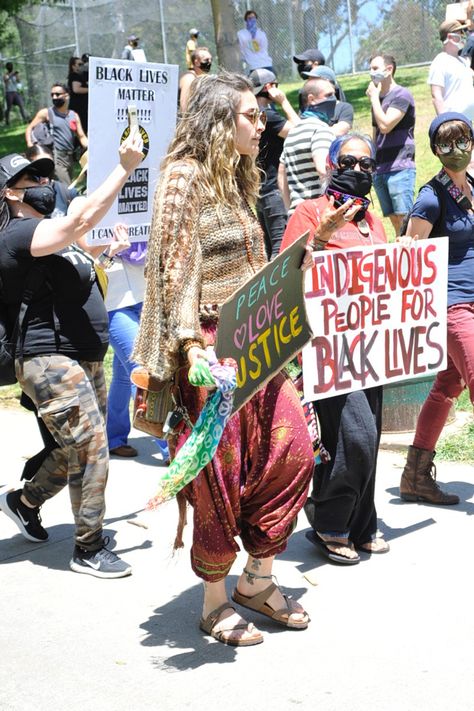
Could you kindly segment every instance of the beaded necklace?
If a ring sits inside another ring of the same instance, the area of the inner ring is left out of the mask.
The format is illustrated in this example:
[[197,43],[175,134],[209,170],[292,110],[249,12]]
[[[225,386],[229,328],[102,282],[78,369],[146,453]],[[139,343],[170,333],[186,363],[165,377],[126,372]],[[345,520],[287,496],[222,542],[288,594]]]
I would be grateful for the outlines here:
[[[254,257],[259,257],[263,260],[263,264],[266,261],[264,247],[264,243],[263,239],[260,239],[260,254],[254,254],[253,250],[254,246],[254,240],[252,236],[252,228],[255,224],[257,218],[249,203],[246,198],[242,197],[242,201],[244,210],[237,210],[236,213],[243,230],[245,247],[248,261],[253,271],[257,272],[259,268],[255,264]],[[245,212],[246,217],[243,216]]]

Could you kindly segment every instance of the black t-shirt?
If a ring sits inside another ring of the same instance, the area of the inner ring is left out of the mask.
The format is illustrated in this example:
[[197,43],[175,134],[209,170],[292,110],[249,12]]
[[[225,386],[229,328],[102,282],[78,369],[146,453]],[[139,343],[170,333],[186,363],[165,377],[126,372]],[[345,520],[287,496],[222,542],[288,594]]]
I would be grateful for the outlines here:
[[352,106],[350,103],[343,101],[337,101],[336,104],[333,121],[328,124],[331,126],[341,121],[347,122],[350,126],[352,128],[354,116],[354,111]]
[[[69,246],[51,255],[35,259],[45,266],[46,279],[37,290],[30,305],[25,319],[27,324],[23,350],[23,356],[42,355],[60,353],[79,360],[98,361],[102,360],[108,348],[108,316],[98,285],[92,259],[82,251]],[[23,294],[27,277],[35,261],[30,251],[33,234],[40,220],[33,218],[15,218],[0,234],[0,273],[3,285],[2,300],[7,304],[8,314],[12,324],[16,320]]]
[[76,111],[79,115],[83,129],[87,134],[88,122],[88,99],[89,101],[88,93],[75,93],[72,88],[73,82],[79,82],[82,87],[88,87],[88,83],[87,78],[84,74],[72,73],[69,78],[68,84],[70,95],[69,109]]
[[278,188],[277,182],[277,178],[280,155],[283,149],[284,140],[278,135],[285,125],[287,121],[275,109],[270,106],[266,109],[267,121],[265,129],[262,133],[260,143],[260,148],[258,158],[258,166],[264,170],[266,177],[262,182],[260,193],[264,195]]

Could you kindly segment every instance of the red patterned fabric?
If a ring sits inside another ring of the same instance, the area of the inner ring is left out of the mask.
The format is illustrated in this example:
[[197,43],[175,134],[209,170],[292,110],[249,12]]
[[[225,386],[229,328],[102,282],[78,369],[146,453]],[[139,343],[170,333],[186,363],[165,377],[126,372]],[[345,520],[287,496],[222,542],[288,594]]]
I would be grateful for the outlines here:
[[[183,491],[193,507],[194,525],[191,561],[194,572],[204,580],[215,582],[227,575],[239,549],[236,537],[240,536],[245,550],[255,557],[262,558],[275,555],[286,548],[288,538],[296,524],[296,517],[306,500],[308,487],[313,471],[313,453],[304,415],[294,386],[284,374],[279,374],[254,396],[227,424],[214,459]],[[180,385],[182,395],[192,420],[196,418],[206,400],[207,390],[190,386],[183,369]],[[182,445],[190,431],[180,437],[178,448]]]

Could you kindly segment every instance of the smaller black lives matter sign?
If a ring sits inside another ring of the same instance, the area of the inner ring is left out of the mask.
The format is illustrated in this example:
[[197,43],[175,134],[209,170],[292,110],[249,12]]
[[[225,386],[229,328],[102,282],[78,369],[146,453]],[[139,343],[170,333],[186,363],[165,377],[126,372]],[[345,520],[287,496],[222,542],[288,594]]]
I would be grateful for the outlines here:
[[126,183],[119,194],[118,201],[118,214],[128,214],[148,212],[148,196],[149,174],[148,168],[139,168],[134,171],[131,177]]

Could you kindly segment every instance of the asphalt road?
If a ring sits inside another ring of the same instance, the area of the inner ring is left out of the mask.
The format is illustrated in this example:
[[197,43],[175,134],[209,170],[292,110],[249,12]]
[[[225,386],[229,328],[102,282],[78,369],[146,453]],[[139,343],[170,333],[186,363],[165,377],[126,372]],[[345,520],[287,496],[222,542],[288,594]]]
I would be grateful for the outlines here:
[[[123,711],[241,709],[325,711],[472,711],[474,705],[473,645],[474,637],[472,554],[474,499],[474,468],[469,466],[439,464],[437,477],[462,499],[459,507],[445,508],[401,503],[397,488],[404,459],[402,452],[381,449],[376,497],[381,528],[392,547],[387,555],[364,557],[359,566],[339,567],[328,563],[305,538],[306,522],[303,514],[286,552],[275,563],[275,573],[285,590],[301,601],[313,619],[307,631],[286,631],[257,614],[246,614],[266,634],[263,645],[235,650],[206,637],[198,630],[202,587],[189,568],[190,525],[186,526],[185,549],[171,556],[177,517],[175,502],[166,503],[158,512],[143,512],[144,504],[154,492],[161,464],[151,439],[137,433],[131,441],[141,451],[138,460],[112,460],[107,495],[106,532],[117,552],[133,565],[133,575],[127,579],[103,580],[70,572],[68,564],[72,550],[73,522],[66,490],[42,507],[42,517],[51,537],[45,545],[26,542],[9,519],[0,513],[0,710],[5,711]],[[33,417],[23,412],[0,410],[3,441],[0,486],[16,488],[23,460],[40,448]],[[246,557],[241,552],[227,583],[230,593]],[[384,447],[395,449],[404,442],[403,437],[384,438]]]

